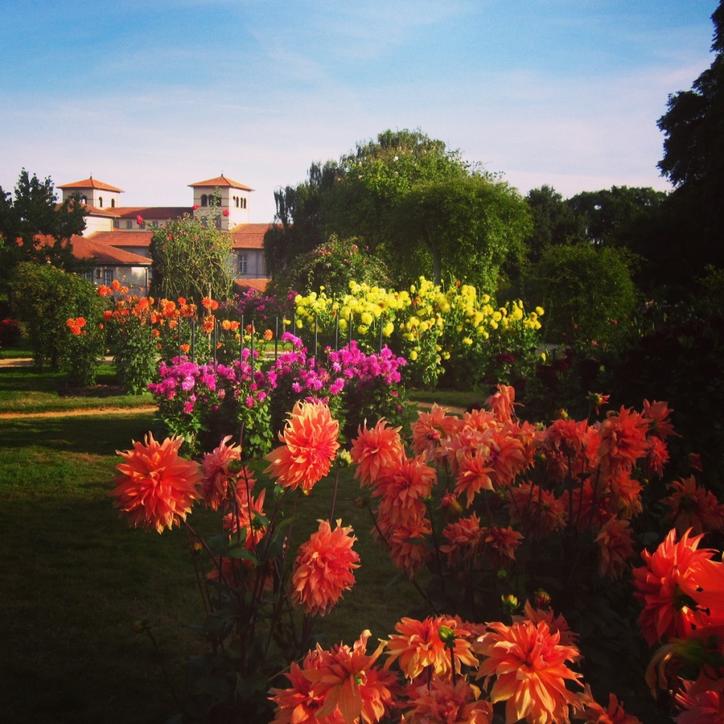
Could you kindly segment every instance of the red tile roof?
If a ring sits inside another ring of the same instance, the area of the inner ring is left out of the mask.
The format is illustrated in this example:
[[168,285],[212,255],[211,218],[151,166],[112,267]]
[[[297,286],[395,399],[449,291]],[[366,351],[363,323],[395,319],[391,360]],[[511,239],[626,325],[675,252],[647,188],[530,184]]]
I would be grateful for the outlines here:
[[87,213],[87,215],[93,216],[97,216],[109,218],[113,218],[114,214],[112,212],[115,210],[111,207],[107,208],[102,208],[96,207],[89,205],[85,205],[82,207]]
[[220,176],[202,181],[189,184],[190,187],[209,187],[213,188],[220,187],[226,187],[235,188],[248,191],[254,191],[251,187],[229,178],[221,174]]
[[115,218],[134,218],[139,214],[145,219],[149,219],[154,220],[179,218],[185,214],[191,214],[193,210],[192,207],[113,207],[106,209],[102,209]]
[[[72,235],[71,240],[73,256],[77,259],[85,261],[93,261],[100,265],[125,266],[151,266],[151,260],[142,256],[98,242],[95,238]],[[55,243],[55,238],[49,235],[37,235],[36,240],[42,245],[50,245]]]
[[247,288],[252,288],[261,292],[265,291],[271,279],[263,277],[261,278],[238,278],[233,282],[239,291]]
[[73,182],[59,186],[62,189],[95,189],[113,192],[122,193],[123,190],[99,180],[95,179],[91,176],[89,178]]
[[234,249],[264,249],[264,237],[266,233],[273,225],[266,223],[250,223],[248,224],[240,224],[230,230],[233,240],[232,245]]
[[114,247],[146,247],[150,246],[154,231],[97,231],[87,238],[100,243]]

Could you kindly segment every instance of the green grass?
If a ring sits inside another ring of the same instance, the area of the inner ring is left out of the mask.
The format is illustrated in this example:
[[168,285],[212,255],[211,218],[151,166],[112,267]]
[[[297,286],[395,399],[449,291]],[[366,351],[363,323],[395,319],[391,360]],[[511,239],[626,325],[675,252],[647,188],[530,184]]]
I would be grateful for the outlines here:
[[0,348],[0,359],[17,358],[27,358],[32,357],[32,352],[29,347],[20,347],[14,348]]
[[411,401],[437,403],[444,406],[452,406],[466,408],[472,404],[480,405],[488,395],[482,392],[453,390],[441,390],[414,389],[408,391],[408,396]]
[[138,395],[120,395],[114,387],[116,380],[112,365],[103,364],[100,368],[96,387],[88,390],[86,394],[80,395],[68,390],[63,373],[31,368],[0,368],[0,412],[40,412],[103,407],[136,407],[153,403],[153,399],[149,392]]
[[[138,439],[153,423],[152,416],[139,414],[113,418],[52,418],[0,421],[0,528],[4,542],[0,549],[0,633],[4,654],[0,659],[0,679],[4,685],[3,719],[7,721],[58,722],[159,722],[175,711],[150,640],[133,632],[134,621],[148,620],[166,655],[167,666],[179,685],[185,659],[201,649],[187,625],[200,622],[200,609],[183,531],[161,535],[129,528],[114,510],[108,495],[117,459],[113,451],[128,447],[132,438]],[[397,618],[418,608],[419,599],[409,584],[393,584],[396,574],[381,546],[371,538],[366,512],[353,505],[359,489],[348,475],[341,481],[335,515],[355,527],[362,566],[357,572],[357,584],[319,627],[323,642],[351,641],[366,627],[377,637],[388,634]],[[309,497],[298,495],[300,522],[295,525],[295,539],[316,528],[316,519],[329,516],[332,480],[321,482]],[[191,517],[197,526],[207,530],[212,519],[202,510]]]

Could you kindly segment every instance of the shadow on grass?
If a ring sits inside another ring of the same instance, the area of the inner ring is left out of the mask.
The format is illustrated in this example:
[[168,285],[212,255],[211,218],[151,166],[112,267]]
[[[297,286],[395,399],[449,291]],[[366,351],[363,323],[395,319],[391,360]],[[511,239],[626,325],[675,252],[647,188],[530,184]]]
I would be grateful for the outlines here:
[[49,450],[63,452],[80,452],[101,455],[114,455],[120,444],[122,449],[129,449],[132,439],[140,440],[149,429],[158,432],[158,426],[153,415],[149,413],[141,414],[109,416],[27,418],[0,421],[0,448],[28,448],[41,447]]

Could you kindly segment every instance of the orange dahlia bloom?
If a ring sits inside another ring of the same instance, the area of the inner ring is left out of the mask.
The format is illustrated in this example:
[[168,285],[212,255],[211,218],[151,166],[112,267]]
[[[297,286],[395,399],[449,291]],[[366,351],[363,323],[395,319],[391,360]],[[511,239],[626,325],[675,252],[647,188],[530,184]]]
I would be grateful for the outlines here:
[[512,423],[514,415],[515,395],[515,390],[512,386],[498,385],[497,392],[492,395],[486,400],[486,404],[491,410],[498,420],[505,423]]
[[308,652],[304,659],[301,668],[295,661],[291,664],[289,673],[285,674],[291,684],[289,688],[281,689],[271,688],[269,697],[276,705],[275,717],[272,724],[319,724],[323,721],[329,724],[345,724],[345,720],[338,709],[325,715],[324,719],[319,718],[319,712],[325,702],[323,697],[313,687],[312,683],[306,674],[310,671],[320,669],[330,654],[319,648]]
[[667,518],[675,527],[679,533],[690,527],[694,533],[711,532],[717,532],[724,529],[724,505],[719,502],[714,494],[702,486],[698,485],[694,477],[691,476],[683,480],[673,482],[669,488],[672,492],[663,502],[669,507],[669,514]]
[[[385,666],[387,670],[396,660],[399,667],[408,679],[414,680],[429,667],[433,674],[439,677],[448,678],[453,670],[459,675],[462,666],[477,666],[478,661],[473,653],[471,644],[472,632],[458,617],[444,616],[428,617],[421,621],[407,617],[402,618],[395,626],[395,632],[386,643],[388,656]],[[453,660],[451,663],[451,639]]]
[[674,434],[674,428],[669,418],[672,411],[668,406],[668,402],[656,401],[650,403],[644,399],[642,415],[649,424],[649,431],[658,437],[664,439]]
[[490,701],[479,699],[480,691],[462,678],[455,683],[434,678],[429,687],[425,685],[415,688],[410,694],[408,708],[401,721],[407,724],[491,724],[493,715]]
[[672,529],[654,553],[642,550],[643,566],[633,569],[635,595],[645,605],[638,619],[643,636],[649,645],[672,636],[686,639],[693,629],[724,621],[724,563],[712,560],[716,550],[697,548],[704,535],[690,536],[691,530],[687,530],[677,542],[676,530]]
[[562,499],[556,498],[554,494],[531,482],[526,482],[510,488],[511,501],[508,506],[509,513],[513,524],[525,531],[527,536],[547,534],[562,529],[566,523],[566,510]]
[[390,522],[404,521],[411,515],[422,515],[425,510],[424,500],[430,496],[434,485],[437,479],[437,474],[435,469],[427,465],[423,457],[401,458],[394,465],[385,469],[384,473],[379,477],[374,493],[382,498],[379,509],[379,515]]
[[598,571],[600,576],[618,579],[628,567],[628,562],[634,553],[634,549],[632,532],[628,521],[613,517],[607,521],[602,527],[595,540],[598,547],[599,559]]
[[622,703],[614,693],[609,693],[608,705],[605,709],[594,700],[589,686],[586,684],[584,693],[580,695],[580,698],[583,709],[583,720],[587,724],[641,724],[639,719],[635,716],[629,714],[625,711]]
[[601,425],[600,430],[601,441],[598,453],[605,471],[615,472],[622,468],[627,470],[631,469],[637,460],[646,455],[649,446],[646,436],[649,426],[649,421],[640,414],[622,406],[618,413],[611,412]]
[[434,403],[429,413],[418,413],[418,419],[411,425],[413,448],[417,454],[434,451],[442,439],[450,433],[453,427],[457,425],[457,420],[448,416],[445,409]]
[[120,510],[128,515],[133,526],[149,526],[161,534],[165,528],[170,529],[184,520],[191,509],[194,501],[199,498],[198,487],[201,476],[198,464],[181,457],[178,452],[184,440],[179,437],[166,438],[162,443],[157,442],[149,431],[143,443],[134,441],[132,450],[116,452],[126,461],[116,466],[120,474],[115,480],[116,486],[112,493]]
[[479,517],[475,513],[448,524],[443,530],[442,537],[449,542],[440,545],[440,551],[445,554],[451,561],[473,558],[479,553],[483,535],[483,529],[481,529]]
[[647,460],[650,470],[659,477],[663,475],[664,468],[669,459],[668,447],[665,441],[660,438],[652,435],[649,439],[649,448]]
[[412,578],[416,572],[425,562],[430,554],[430,549],[425,539],[432,533],[431,521],[423,514],[410,515],[403,521],[391,522],[378,517],[378,524],[389,550],[390,557],[395,566],[399,568]]
[[351,527],[341,527],[341,520],[337,520],[337,526],[333,531],[328,521],[320,520],[318,529],[299,549],[292,578],[293,598],[311,615],[325,615],[339,600],[345,590],[351,589],[355,582],[353,571],[359,567],[360,556],[351,548],[356,540]]
[[696,681],[683,680],[683,689],[675,694],[674,698],[676,702],[683,710],[676,718],[677,724],[721,724],[724,720],[724,678],[711,679],[702,674]]
[[400,428],[388,427],[386,420],[380,419],[374,427],[368,428],[365,420],[364,426],[359,427],[357,436],[352,443],[351,452],[352,461],[357,465],[355,475],[362,485],[373,484],[378,478],[382,470],[393,466],[402,458],[404,449],[399,433]]
[[241,447],[235,444],[228,444],[232,437],[227,434],[213,451],[205,454],[202,463],[203,474],[202,489],[203,498],[212,510],[218,510],[227,494],[229,478],[231,474],[229,469],[232,462],[241,460]]
[[326,404],[314,402],[296,402],[280,438],[284,445],[275,449],[265,457],[270,463],[265,471],[275,477],[280,486],[292,489],[300,488],[307,495],[317,483],[328,474],[338,449],[339,423],[333,418]]
[[492,468],[494,481],[497,486],[507,486],[513,483],[517,475],[523,471],[528,465],[528,461],[522,441],[514,433],[513,429],[508,430],[492,431],[488,443],[489,448],[488,465]]
[[457,473],[455,489],[455,494],[459,496],[465,493],[467,505],[471,506],[476,494],[482,490],[493,490],[491,475],[494,471],[493,467],[487,464],[487,450],[479,449],[471,451],[460,451],[457,457]]
[[383,650],[382,644],[370,655],[366,654],[367,642],[371,634],[367,629],[352,646],[338,645],[322,656],[317,667],[305,670],[304,675],[311,683],[313,692],[320,697],[323,703],[317,714],[319,723],[329,721],[326,717],[341,714],[342,720],[351,723],[361,721],[366,724],[380,721],[392,706],[395,677],[390,672],[373,667]]
[[509,527],[489,527],[483,529],[482,541],[491,551],[499,562],[504,559],[515,560],[515,554],[517,548],[523,540],[523,535],[517,531]]
[[574,647],[560,644],[560,634],[552,633],[545,622],[533,623],[524,619],[509,626],[499,622],[489,623],[487,632],[480,637],[476,650],[483,658],[477,675],[485,678],[486,685],[495,677],[490,696],[492,702],[506,701],[506,722],[511,723],[523,719],[536,724],[555,724],[569,720],[569,708],[577,703],[575,694],[565,687],[568,682],[579,685],[580,676],[565,664],[579,658],[579,651]]
[[514,622],[528,620],[535,624],[542,622],[546,623],[551,633],[559,634],[561,644],[567,646],[577,646],[578,634],[571,630],[566,618],[561,614],[556,615],[550,607],[544,609],[540,608],[536,608],[527,600],[523,610],[524,616],[514,615],[512,618]]
[[[236,480],[235,503],[230,512],[225,515],[223,522],[224,527],[232,536],[241,531],[245,533],[244,545],[248,550],[253,551],[264,536],[266,531],[266,526],[259,523],[259,517],[265,517],[264,506],[266,490],[262,490],[256,497],[251,494],[251,490],[255,481],[252,474],[247,468],[243,468]],[[247,476],[246,481],[243,475]]]

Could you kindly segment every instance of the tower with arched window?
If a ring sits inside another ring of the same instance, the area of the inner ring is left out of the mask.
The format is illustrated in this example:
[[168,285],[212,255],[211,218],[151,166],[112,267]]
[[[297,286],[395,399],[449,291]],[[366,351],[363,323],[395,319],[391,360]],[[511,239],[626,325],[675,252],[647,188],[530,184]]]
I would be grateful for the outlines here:
[[205,220],[208,225],[214,225],[223,230],[229,230],[240,224],[247,223],[249,219],[249,197],[253,189],[246,185],[222,175],[190,184],[193,191],[193,199],[194,215],[198,218]]

